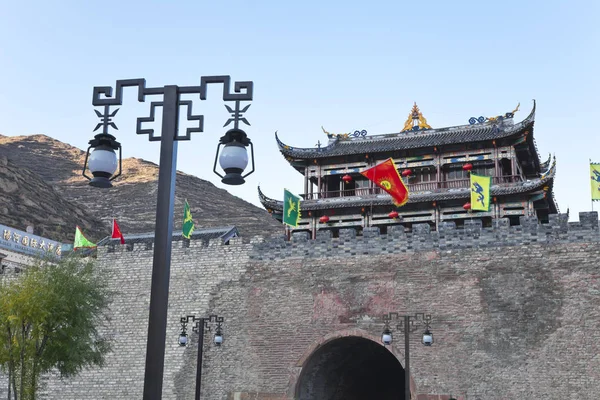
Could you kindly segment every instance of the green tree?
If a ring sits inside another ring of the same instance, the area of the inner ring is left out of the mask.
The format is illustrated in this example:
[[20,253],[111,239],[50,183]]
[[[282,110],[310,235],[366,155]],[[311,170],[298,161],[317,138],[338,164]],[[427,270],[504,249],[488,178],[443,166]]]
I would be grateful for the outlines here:
[[64,377],[76,375],[82,368],[103,365],[104,357],[110,350],[110,343],[98,333],[97,328],[107,321],[107,308],[112,296],[105,274],[94,267],[94,260],[72,256],[59,260],[42,260],[27,268],[16,277],[0,281],[0,366],[9,375],[9,399],[20,400],[35,400],[40,375],[55,369]]

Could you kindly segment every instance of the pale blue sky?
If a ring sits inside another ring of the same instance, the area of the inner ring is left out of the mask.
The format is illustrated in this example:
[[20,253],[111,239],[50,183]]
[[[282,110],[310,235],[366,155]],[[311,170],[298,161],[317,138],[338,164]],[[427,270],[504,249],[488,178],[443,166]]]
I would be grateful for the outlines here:
[[[528,115],[534,98],[539,102],[534,134],[543,159],[551,151],[557,156],[559,170],[554,192],[563,213],[569,206],[572,214],[591,209],[588,158],[600,161],[599,115],[600,1],[482,1],[344,2],[136,1],[1,1],[0,21],[0,133],[5,135],[44,134],[85,149],[97,121],[91,104],[92,86],[111,85],[118,79],[145,77],[149,86],[198,84],[200,76],[229,74],[235,80],[254,80],[256,97],[246,116],[252,125],[246,130],[255,144],[257,171],[243,187],[225,187],[212,172],[214,152],[228,115],[220,98],[220,87],[209,90],[207,102],[196,101],[195,108],[205,114],[205,132],[180,145],[178,169],[210,181],[257,205],[256,187],[259,183],[267,195],[278,198],[285,187],[301,193],[302,179],[279,154],[273,135],[276,129],[285,143],[302,148],[326,142],[321,126],[334,133],[366,128],[371,135],[400,131],[414,100],[433,127],[461,125],[472,116],[493,116],[509,111],[522,102],[516,121]],[[138,157],[158,162],[159,145],[135,134],[135,117],[148,115],[149,102],[137,103],[135,90],[129,90],[116,120],[125,157]]]

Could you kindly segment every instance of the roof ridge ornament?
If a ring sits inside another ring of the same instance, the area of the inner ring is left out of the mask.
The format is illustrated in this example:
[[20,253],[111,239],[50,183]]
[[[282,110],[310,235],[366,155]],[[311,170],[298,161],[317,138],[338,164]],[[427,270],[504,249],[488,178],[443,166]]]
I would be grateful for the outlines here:
[[543,180],[549,177],[553,177],[555,175],[556,169],[556,157],[554,154],[552,163],[549,169],[545,172],[541,174],[541,178],[539,179]]
[[322,129],[329,139],[333,139],[337,138],[342,139],[346,139],[350,137],[364,137],[368,134],[366,130],[365,129],[359,130],[354,130],[353,132],[347,133],[337,134],[333,134],[325,130],[323,126],[321,126]]
[[518,111],[520,106],[520,101],[513,111],[505,113],[504,115],[500,115],[493,117],[485,117],[481,116],[477,118],[476,117],[472,117],[468,120],[470,125],[473,125],[477,123],[484,124],[482,123],[489,122],[493,123],[497,122],[501,122],[505,119],[509,119],[514,117],[514,114]]
[[422,115],[415,101],[414,104],[405,123],[403,128],[401,132],[414,131],[428,129],[432,129],[430,125],[428,125],[426,118]]

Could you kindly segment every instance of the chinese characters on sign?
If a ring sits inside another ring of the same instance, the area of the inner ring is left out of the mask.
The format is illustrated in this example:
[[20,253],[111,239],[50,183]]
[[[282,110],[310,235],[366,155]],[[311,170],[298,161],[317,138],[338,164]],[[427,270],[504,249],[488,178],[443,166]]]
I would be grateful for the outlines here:
[[37,256],[44,255],[52,255],[60,257],[62,253],[61,247],[61,243],[54,241],[35,235],[2,225],[0,225],[0,229],[2,230],[2,235],[0,238],[0,248],[5,248],[5,249]]

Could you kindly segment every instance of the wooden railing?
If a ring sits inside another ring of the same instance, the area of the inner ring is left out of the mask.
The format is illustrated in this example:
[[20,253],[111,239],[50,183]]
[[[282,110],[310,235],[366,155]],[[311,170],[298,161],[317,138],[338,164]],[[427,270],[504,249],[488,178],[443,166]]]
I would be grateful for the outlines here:
[[[426,182],[407,185],[409,192],[415,193],[428,191],[428,192],[446,189],[468,188],[470,184],[470,179],[461,179],[456,180],[437,182]],[[375,188],[359,188],[336,191],[330,191],[318,193],[308,194],[302,197],[308,200],[342,197],[361,196],[365,196],[385,193],[381,188],[377,187]],[[520,182],[522,182],[522,176],[505,176],[501,177],[492,177],[492,184],[501,184],[508,185]]]

